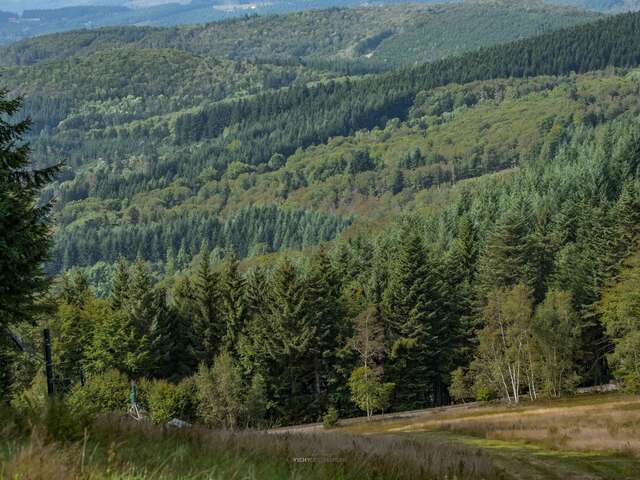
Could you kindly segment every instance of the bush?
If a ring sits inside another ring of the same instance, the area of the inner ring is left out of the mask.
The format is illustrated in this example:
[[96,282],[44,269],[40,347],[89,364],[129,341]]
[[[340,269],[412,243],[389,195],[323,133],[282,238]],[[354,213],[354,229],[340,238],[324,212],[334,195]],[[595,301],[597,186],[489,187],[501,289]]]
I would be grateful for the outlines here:
[[165,423],[175,417],[179,416],[183,408],[183,399],[177,386],[164,380],[158,380],[151,383],[151,387],[148,394],[149,416],[154,423]]
[[259,427],[263,425],[266,414],[268,408],[268,404],[266,388],[266,384],[263,376],[259,374],[255,374],[252,379],[251,385],[247,394],[244,407],[247,423],[254,426]]
[[487,401],[491,399],[492,397],[492,392],[490,388],[484,385],[478,385],[474,390],[474,395],[476,400],[479,401]]
[[67,401],[71,409],[75,412],[86,414],[94,414],[115,411],[126,412],[129,402],[130,388],[130,382],[124,374],[116,370],[110,370],[104,373],[92,376],[88,380],[85,386],[77,384],[73,387],[67,398]]
[[43,425],[45,427],[47,440],[52,441],[75,441],[81,439],[85,429],[90,423],[91,417],[84,408],[81,412],[71,407],[62,399],[56,398],[48,402],[47,407],[44,412]]
[[227,352],[223,352],[216,357],[213,367],[209,369],[206,365],[201,364],[198,371],[194,377],[198,402],[198,415],[202,422],[210,426],[221,426],[232,429],[236,427],[244,406],[243,386],[240,371],[231,355]]
[[38,373],[33,380],[30,388],[21,392],[12,400],[11,405],[15,410],[19,417],[26,419],[40,417],[45,410],[47,399],[47,391],[46,378],[43,373]]
[[322,422],[324,428],[333,428],[338,424],[339,418],[338,412],[335,407],[330,407],[327,412],[323,417]]
[[370,368],[366,367],[360,367],[353,370],[348,382],[349,388],[351,392],[352,401],[362,410],[366,412],[368,419],[372,416],[374,411],[384,411],[389,404],[391,394],[395,385],[394,383],[384,383],[379,379],[379,374]]
[[469,383],[466,372],[461,366],[451,373],[451,382],[449,388],[449,393],[452,399],[458,402],[464,402],[469,396]]
[[189,377],[182,380],[177,386],[177,394],[179,395],[181,403],[181,409],[178,414],[180,419],[192,421],[196,419],[197,413],[196,385],[193,377]]

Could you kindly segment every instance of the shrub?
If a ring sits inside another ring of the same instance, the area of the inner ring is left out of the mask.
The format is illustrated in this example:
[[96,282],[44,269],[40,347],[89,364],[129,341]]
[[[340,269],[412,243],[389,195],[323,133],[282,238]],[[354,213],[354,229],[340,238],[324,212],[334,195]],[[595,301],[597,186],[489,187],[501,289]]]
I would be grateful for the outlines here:
[[451,377],[451,382],[449,388],[449,393],[452,399],[458,402],[464,402],[469,396],[469,384],[466,372],[461,366],[452,372]]
[[492,395],[491,389],[488,387],[484,385],[480,385],[475,388],[474,393],[475,399],[478,401],[487,401],[491,399]]
[[366,412],[368,419],[372,416],[374,411],[383,411],[388,406],[391,394],[395,385],[394,383],[383,383],[380,379],[378,373],[367,367],[360,367],[353,370],[348,382],[351,393],[352,401],[362,410]]
[[254,426],[262,426],[268,407],[266,384],[263,376],[259,374],[255,374],[252,379],[251,385],[247,394],[244,408],[246,415],[247,423]]
[[83,437],[84,430],[90,423],[91,417],[86,410],[79,411],[70,407],[62,398],[56,398],[48,402],[44,413],[43,424],[45,428],[47,441],[75,441]]
[[84,387],[76,383],[67,398],[68,403],[73,411],[91,414],[113,411],[126,411],[129,402],[130,388],[130,382],[124,374],[116,370],[109,370],[109,371],[90,377]]
[[229,352],[223,352],[217,356],[211,369],[201,364],[195,376],[195,380],[198,403],[198,415],[205,424],[212,426],[223,426],[229,428],[235,428],[244,406],[243,386],[240,372]]
[[151,383],[151,387],[148,394],[149,416],[154,423],[165,423],[178,416],[182,410],[183,402],[178,387],[164,380],[158,380]]
[[189,377],[182,380],[177,386],[177,394],[179,395],[181,402],[181,409],[178,414],[181,420],[195,420],[197,415],[196,383],[193,377]]
[[328,409],[327,413],[323,416],[322,423],[324,428],[331,428],[335,427],[338,423],[339,418],[338,411],[333,406]]
[[34,377],[31,387],[21,392],[12,400],[11,405],[16,411],[21,418],[33,418],[40,417],[44,412],[47,401],[47,394],[46,377],[41,372]]

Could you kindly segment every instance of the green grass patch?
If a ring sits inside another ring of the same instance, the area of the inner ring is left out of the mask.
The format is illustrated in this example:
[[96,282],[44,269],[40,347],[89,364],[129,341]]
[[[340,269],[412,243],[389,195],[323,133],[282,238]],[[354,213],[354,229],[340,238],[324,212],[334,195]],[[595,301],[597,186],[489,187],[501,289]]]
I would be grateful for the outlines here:
[[[545,446],[525,441],[507,441],[481,438],[447,431],[429,431],[404,434],[417,438],[458,443],[479,448],[487,452],[509,473],[518,472],[518,478],[535,478],[534,474],[544,474],[543,478],[592,478],[618,480],[640,478],[640,462],[632,456],[591,451],[587,452],[566,451],[550,449]],[[526,476],[525,472],[529,472],[533,477]]]

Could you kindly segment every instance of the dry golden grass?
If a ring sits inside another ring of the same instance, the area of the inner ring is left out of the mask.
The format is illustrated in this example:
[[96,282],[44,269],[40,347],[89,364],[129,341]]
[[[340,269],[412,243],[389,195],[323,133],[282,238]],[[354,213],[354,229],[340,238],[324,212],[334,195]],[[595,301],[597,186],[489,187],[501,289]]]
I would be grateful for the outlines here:
[[[546,402],[538,404],[526,404],[515,407],[476,407],[466,410],[449,412],[445,411],[410,420],[390,422],[382,422],[378,425],[369,427],[371,432],[391,432],[448,431],[476,436],[490,439],[511,441],[516,440],[541,444],[555,449],[579,451],[603,451],[628,454],[640,457],[640,397],[617,395],[602,395],[590,397],[577,398],[573,401]],[[366,426],[358,425],[349,430],[365,433]]]
[[236,432],[195,427],[182,430],[171,430],[148,423],[140,423],[118,416],[110,416],[96,420],[81,441],[49,443],[43,440],[46,436],[36,431],[26,438],[13,435],[3,440],[0,435],[0,478],[13,480],[114,479],[221,479],[235,478],[258,479],[334,479],[355,480],[375,478],[394,479],[501,479],[502,474],[489,457],[476,447],[455,444],[445,441],[424,440],[401,436],[364,437],[341,432],[307,434],[297,433],[275,434],[252,431]]
[[0,461],[0,478],[15,480],[66,480],[74,478],[76,470],[71,452],[56,445],[50,444],[45,444],[41,436],[33,435],[28,442],[22,444],[16,443],[9,446],[8,459],[4,462]]

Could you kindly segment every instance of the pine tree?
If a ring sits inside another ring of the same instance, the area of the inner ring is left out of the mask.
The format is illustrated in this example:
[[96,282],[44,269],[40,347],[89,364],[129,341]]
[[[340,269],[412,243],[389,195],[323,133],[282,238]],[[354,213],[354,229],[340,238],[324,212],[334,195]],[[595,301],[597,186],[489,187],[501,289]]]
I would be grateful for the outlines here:
[[253,426],[261,427],[267,413],[268,407],[267,390],[266,383],[263,376],[258,373],[252,377],[250,386],[246,398],[245,409],[248,423]]
[[134,263],[132,268],[128,291],[126,296],[127,300],[122,309],[127,319],[126,326],[130,340],[136,340],[128,344],[132,347],[127,353],[127,368],[131,376],[142,376],[153,373],[157,363],[152,351],[152,325],[158,321],[157,317],[163,313],[156,293],[153,288],[147,267],[144,261],[139,260]]
[[62,290],[60,296],[60,300],[65,303],[79,307],[83,306],[87,299],[91,294],[89,287],[89,283],[85,275],[78,269],[74,269],[71,271],[64,275],[62,281]]
[[52,329],[57,368],[56,373],[60,379],[60,384],[64,387],[71,386],[74,381],[80,379],[86,366],[86,359],[87,351],[92,340],[95,322],[99,320],[92,316],[93,304],[96,300],[89,289],[87,279],[78,269],[70,274],[64,276],[63,289],[58,300],[58,306],[57,313],[52,322]]
[[437,315],[437,286],[434,280],[422,241],[415,229],[409,227],[405,229],[397,257],[391,270],[389,283],[385,292],[384,313],[386,324],[386,335],[390,345],[389,350],[390,354],[386,370],[388,379],[396,385],[394,407],[408,409],[423,407],[433,401],[434,386],[436,382],[439,351],[438,343],[446,339],[436,337],[440,332]]
[[185,242],[183,237],[177,255],[175,265],[180,270],[187,268],[189,261],[188,255]]
[[220,350],[225,329],[224,321],[221,317],[219,293],[219,282],[217,274],[212,271],[207,253],[201,250],[197,267],[194,283],[194,296],[195,308],[194,329],[200,344],[199,351],[200,360],[212,362]]
[[328,396],[334,392],[338,379],[335,372],[339,362],[337,355],[339,348],[345,344],[348,333],[346,329],[345,313],[341,297],[341,281],[331,264],[326,252],[321,248],[312,258],[306,281],[306,291],[308,308],[310,313],[309,325],[315,330],[315,336],[309,347],[310,362],[313,366],[313,379],[316,398],[315,406],[320,411],[326,411]]
[[[42,169],[33,169],[29,157],[30,149],[28,144],[22,143],[22,137],[29,131],[30,119],[11,124],[10,118],[17,114],[23,104],[21,99],[7,100],[6,91],[0,89],[0,249],[0,343],[0,359],[8,358],[7,348],[10,344],[8,330],[10,325],[21,320],[30,320],[36,311],[40,296],[49,286],[42,267],[44,261],[48,259],[51,230],[48,222],[51,203],[40,205],[38,201],[42,189],[60,169],[60,165]],[[4,400],[11,380],[6,367],[0,378],[0,401]]]
[[632,252],[637,247],[640,242],[640,187],[637,181],[635,182],[627,181],[623,186],[622,191],[613,210],[613,215],[616,222],[617,256],[622,260]]
[[315,334],[311,321],[304,284],[292,263],[286,258],[277,266],[271,281],[271,302],[269,306],[268,321],[269,335],[261,341],[267,342],[271,359],[270,366],[270,375],[267,381],[272,387],[273,396],[279,407],[282,418],[295,418],[299,415],[304,415],[307,402],[305,397],[309,392],[310,382],[308,382],[310,367],[302,361],[308,353]]
[[403,171],[398,167],[394,172],[391,184],[391,189],[393,194],[396,195],[403,190],[405,185],[405,181]]
[[510,287],[519,282],[524,282],[529,285],[534,284],[533,274],[529,265],[530,251],[526,219],[520,210],[516,208],[512,208],[499,219],[494,230],[491,232],[486,249],[481,260],[481,282],[483,291],[488,292],[491,288]]
[[129,283],[130,277],[129,266],[123,257],[119,257],[116,263],[116,269],[112,277],[111,292],[111,303],[114,310],[120,310],[127,301],[127,297],[129,289]]
[[247,307],[249,312],[249,316],[253,317],[265,314],[269,303],[269,295],[268,282],[264,268],[256,267],[248,272],[246,276],[246,295]]
[[248,314],[245,286],[245,281],[239,271],[239,262],[234,253],[229,253],[224,263],[220,281],[220,311],[223,319],[226,324],[226,329],[223,340],[223,344],[228,351],[235,351],[238,336],[244,327]]
[[449,252],[447,262],[449,266],[449,272],[452,282],[472,284],[475,280],[477,272],[477,264],[479,252],[475,229],[470,217],[465,215],[461,220],[458,229],[458,235]]

